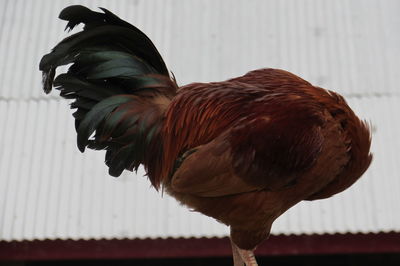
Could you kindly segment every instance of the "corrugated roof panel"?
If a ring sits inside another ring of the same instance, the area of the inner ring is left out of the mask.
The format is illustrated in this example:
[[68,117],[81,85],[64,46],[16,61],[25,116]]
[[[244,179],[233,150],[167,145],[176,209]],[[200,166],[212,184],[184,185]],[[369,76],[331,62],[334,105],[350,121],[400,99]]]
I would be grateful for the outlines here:
[[[72,117],[65,101],[31,100],[29,101],[0,101],[1,118],[8,125],[1,132],[2,155],[0,159],[0,186],[1,190],[0,211],[3,217],[0,221],[0,238],[6,240],[70,238],[74,239],[107,238],[203,237],[222,236],[228,234],[228,228],[203,215],[189,211],[167,195],[162,196],[153,189],[141,168],[137,175],[127,172],[117,179],[108,176],[103,152],[88,151],[84,154],[79,153],[76,147],[74,127]],[[370,119],[375,129],[373,141],[374,162],[364,177],[348,190],[327,200],[300,203],[280,217],[275,223],[272,230],[273,234],[293,234],[400,231],[399,213],[395,211],[400,198],[397,189],[400,185],[397,168],[396,153],[400,145],[397,137],[400,133],[400,128],[393,126],[392,115],[400,112],[400,97],[375,97],[371,98],[349,98],[350,104],[360,116]]]
[[[4,151],[10,153],[1,155],[1,174],[0,183],[3,190],[0,208],[2,215],[0,230],[0,238],[6,240],[70,238],[75,239],[104,238],[152,237],[181,236],[180,229],[182,227],[197,236],[206,236],[221,235],[221,233],[204,232],[208,226],[202,226],[203,222],[212,220],[197,213],[190,213],[173,199],[168,197],[162,198],[150,185],[141,168],[137,176],[132,173],[126,173],[118,179],[108,176],[104,160],[104,153],[91,151],[81,154],[77,151],[73,121],[65,101],[46,100],[12,101],[0,101],[0,109],[4,115],[2,119],[11,119],[6,121],[8,126],[2,136]],[[216,229],[224,226],[217,224]],[[199,230],[201,226],[204,230]]]
[[[139,27],[151,37],[181,84],[196,81],[220,80],[243,74],[251,69],[268,66],[289,69],[316,84],[356,97],[349,98],[349,102],[359,116],[372,120],[375,130],[373,141],[374,161],[367,173],[354,187],[328,200],[300,203],[277,220],[273,228],[274,234],[400,231],[400,225],[397,205],[400,199],[396,189],[399,187],[397,155],[400,145],[398,138],[400,131],[393,115],[400,113],[400,99],[397,88],[399,83],[400,35],[396,32],[400,25],[398,14],[400,3],[394,0],[334,1],[300,0],[268,1],[182,1],[137,1],[89,1],[88,7],[104,6]],[[0,124],[5,126],[0,129],[0,231],[0,240],[63,239],[173,237],[210,237],[227,235],[228,228],[203,215],[189,211],[167,195],[162,196],[153,189],[140,168],[139,174],[125,173],[118,179],[108,176],[103,153],[91,151],[81,154],[77,151],[73,120],[66,101],[59,100],[55,93],[47,97],[41,92],[38,65],[41,56],[65,35],[62,31],[66,24],[56,18],[63,7],[81,1],[61,1],[39,0],[34,3],[26,0],[0,1],[0,58]],[[365,97],[390,94],[398,96]]]
[[[179,82],[184,84],[196,81],[210,81],[221,80],[244,74],[249,70],[264,67],[274,67],[283,68],[298,74],[317,85],[332,88],[344,94],[398,94],[397,85],[400,81],[396,71],[399,67],[400,57],[400,38],[397,32],[400,22],[397,16],[400,6],[400,2],[393,0],[382,1],[376,0],[351,1],[346,0],[330,1],[306,0],[295,1],[289,0],[252,1],[238,0],[233,3],[229,1],[185,1],[161,0],[147,1],[91,1],[85,4],[95,9],[99,6],[104,6],[145,31],[153,40],[165,58],[168,66],[176,75]],[[40,0],[34,2],[25,0],[1,1],[4,13],[0,30],[0,54],[5,63],[0,66],[0,84],[2,97],[15,99],[40,98],[46,97],[38,90],[32,88],[32,84],[39,85],[40,77],[37,72],[39,59],[46,53],[62,38],[66,36],[62,31],[66,24],[57,18],[61,9],[70,4],[82,4],[81,1],[62,1]]]

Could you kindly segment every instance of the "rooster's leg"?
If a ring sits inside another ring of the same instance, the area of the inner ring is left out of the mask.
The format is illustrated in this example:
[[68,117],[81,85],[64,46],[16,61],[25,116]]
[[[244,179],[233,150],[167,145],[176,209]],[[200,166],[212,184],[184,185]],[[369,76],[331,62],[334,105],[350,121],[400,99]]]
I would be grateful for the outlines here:
[[233,242],[231,239],[231,244],[232,248],[233,258],[234,266],[243,266],[244,264],[244,262],[241,257],[239,253],[238,248]]
[[243,262],[246,266],[258,266],[257,262],[255,258],[254,254],[252,250],[245,250],[241,249],[235,245],[231,239],[231,241],[232,248],[233,254],[234,266],[243,266]]

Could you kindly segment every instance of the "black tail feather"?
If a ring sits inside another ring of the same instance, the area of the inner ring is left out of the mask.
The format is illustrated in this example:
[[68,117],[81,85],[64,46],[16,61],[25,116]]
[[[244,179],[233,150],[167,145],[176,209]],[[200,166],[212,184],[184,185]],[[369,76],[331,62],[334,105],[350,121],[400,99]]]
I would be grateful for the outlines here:
[[[101,8],[105,13],[94,12],[85,7],[77,5],[65,8],[60,14],[60,18],[68,21],[67,29],[71,30],[77,25],[81,23],[85,23],[84,30],[68,37],[62,41],[48,54],[43,57],[39,65],[40,70],[43,71],[43,80],[45,93],[51,91],[52,84],[55,69],[59,66],[69,64],[76,61],[76,56],[81,56],[77,63],[81,60],[89,64],[91,63],[96,65],[99,61],[108,61],[111,59],[131,59],[131,57],[136,57],[137,67],[144,67],[142,62],[146,62],[147,67],[155,70],[155,72],[161,75],[169,76],[167,68],[161,56],[152,42],[144,33],[132,25],[120,19],[108,10]],[[75,71],[79,67],[75,66]]]
[[[171,77],[161,56],[149,38],[142,32],[132,25],[120,19],[108,10],[101,8],[104,13],[92,11],[85,7],[77,5],[65,8],[60,14],[60,18],[68,21],[66,29],[70,30],[81,23],[85,24],[83,30],[66,38],[53,48],[51,52],[42,58],[39,67],[43,74],[43,88],[46,93],[50,92],[53,86],[60,91],[60,95],[65,98],[74,100],[70,107],[76,110],[73,115],[75,119],[75,125],[78,135],[77,142],[79,150],[84,151],[86,146],[92,149],[107,149],[106,162],[110,169],[110,174],[117,176],[125,169],[135,169],[144,162],[149,142],[158,143],[157,136],[159,132],[162,114],[158,105],[151,102],[153,98],[162,96],[171,99],[176,93],[176,83]],[[59,75],[54,79],[57,67],[71,63],[67,72]]]

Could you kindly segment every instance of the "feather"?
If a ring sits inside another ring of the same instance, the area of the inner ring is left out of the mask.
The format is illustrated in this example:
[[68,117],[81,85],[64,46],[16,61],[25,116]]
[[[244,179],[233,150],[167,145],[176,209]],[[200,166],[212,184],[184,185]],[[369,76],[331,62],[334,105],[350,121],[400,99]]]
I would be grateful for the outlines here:
[[82,153],[83,152],[87,143],[87,141],[91,134],[95,131],[97,127],[110,112],[114,110],[117,106],[130,100],[130,98],[126,96],[122,95],[118,95],[106,99],[98,103],[86,114],[79,127],[77,132],[78,134],[78,147]]
[[69,21],[66,27],[70,30],[80,23],[85,23],[85,27],[83,31],[74,34],[65,39],[56,46],[51,53],[43,57],[39,66],[40,70],[48,72],[51,66],[58,66],[67,64],[71,62],[79,49],[83,47],[97,46],[101,44],[109,44],[111,39],[114,45],[125,48],[127,51],[132,52],[139,57],[143,58],[144,61],[149,62],[161,75],[168,75],[168,71],[161,56],[149,38],[141,31],[132,25],[120,19],[108,10],[102,8],[104,14],[92,11],[85,7],[81,6],[71,6],[64,9],[60,14],[59,18]]
[[[47,94],[53,86],[60,91],[60,95],[67,99],[72,99],[71,108],[77,110],[73,113],[77,135],[77,143],[79,150],[83,152],[86,147],[94,149],[106,149],[106,161],[112,175],[117,176],[125,169],[135,169],[150,158],[147,154],[148,147],[154,147],[161,157],[162,150],[154,145],[160,134],[162,115],[163,111],[155,101],[160,95],[169,101],[176,93],[176,83],[169,77],[169,73],[161,56],[149,38],[142,32],[132,25],[120,19],[109,11],[101,8],[103,12],[96,12],[82,6],[76,5],[65,8],[59,15],[60,19],[68,21],[66,29],[71,30],[80,23],[84,24],[83,30],[69,36],[56,45],[49,54],[45,55],[40,61],[39,68],[43,73],[43,88]],[[56,67],[69,64],[68,73],[62,73],[54,79]],[[158,166],[149,166],[149,172],[155,172]]]

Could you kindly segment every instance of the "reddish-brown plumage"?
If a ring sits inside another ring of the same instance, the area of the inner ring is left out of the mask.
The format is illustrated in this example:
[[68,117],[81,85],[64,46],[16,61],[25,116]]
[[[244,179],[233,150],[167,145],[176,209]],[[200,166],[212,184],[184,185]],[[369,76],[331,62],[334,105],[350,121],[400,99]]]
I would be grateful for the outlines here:
[[[222,82],[204,84],[196,83],[182,87],[166,109],[162,133],[164,156],[161,166],[162,182],[168,192],[184,204],[198,211],[215,218],[231,227],[232,239],[242,249],[253,249],[264,239],[268,237],[271,225],[276,218],[299,201],[328,197],[345,189],[357,180],[368,167],[372,158],[369,152],[370,142],[370,132],[368,126],[357,118],[340,95],[314,86],[287,71],[272,69],[264,69],[251,72],[241,77]],[[181,161],[177,167],[176,160]]]

